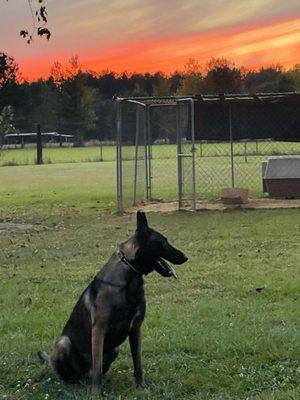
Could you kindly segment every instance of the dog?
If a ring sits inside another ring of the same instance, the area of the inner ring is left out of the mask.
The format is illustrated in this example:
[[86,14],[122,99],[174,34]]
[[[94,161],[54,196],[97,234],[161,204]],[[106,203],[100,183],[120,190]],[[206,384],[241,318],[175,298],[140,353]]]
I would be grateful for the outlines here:
[[141,326],[145,316],[146,304],[143,285],[143,276],[155,271],[164,277],[176,277],[175,271],[166,261],[176,264],[182,264],[188,260],[185,254],[171,245],[164,236],[148,226],[145,213],[137,211],[137,225],[135,234],[119,246],[119,251],[113,254],[109,260],[97,274],[81,295],[74,308],[51,355],[43,351],[37,352],[40,360],[51,364],[59,377],[66,383],[78,383],[91,378],[93,393],[97,394],[100,389],[103,376],[118,355],[120,345],[129,337],[131,352],[133,361],[135,382],[137,387],[147,388],[143,375],[141,351]]

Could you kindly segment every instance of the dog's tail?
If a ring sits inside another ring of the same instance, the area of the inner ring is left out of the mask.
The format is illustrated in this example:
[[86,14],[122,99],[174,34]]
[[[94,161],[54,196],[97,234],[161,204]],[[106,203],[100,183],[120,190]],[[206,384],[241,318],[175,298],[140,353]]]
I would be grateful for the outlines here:
[[51,359],[49,355],[44,351],[38,351],[37,356],[38,354],[39,361],[40,359],[41,364],[51,364]]

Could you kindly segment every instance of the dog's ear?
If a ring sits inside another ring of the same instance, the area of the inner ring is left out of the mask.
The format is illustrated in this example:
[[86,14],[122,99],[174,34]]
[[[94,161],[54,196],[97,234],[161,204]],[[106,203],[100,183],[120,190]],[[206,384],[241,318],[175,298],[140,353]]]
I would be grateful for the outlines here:
[[138,232],[142,232],[148,229],[148,224],[146,216],[144,212],[140,211],[138,211],[137,214],[137,230]]

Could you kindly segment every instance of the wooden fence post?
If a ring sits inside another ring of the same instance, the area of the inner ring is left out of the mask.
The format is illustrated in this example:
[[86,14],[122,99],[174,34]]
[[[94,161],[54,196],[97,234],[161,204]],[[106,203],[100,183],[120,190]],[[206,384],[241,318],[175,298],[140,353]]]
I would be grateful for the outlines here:
[[42,146],[42,141],[41,128],[39,123],[37,126],[37,159],[37,163],[38,165],[43,164]]

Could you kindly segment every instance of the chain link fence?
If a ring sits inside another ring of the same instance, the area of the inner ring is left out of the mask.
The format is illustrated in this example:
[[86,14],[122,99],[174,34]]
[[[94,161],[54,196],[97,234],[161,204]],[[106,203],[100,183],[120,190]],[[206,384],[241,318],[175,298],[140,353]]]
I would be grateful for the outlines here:
[[196,160],[197,180],[197,194],[199,199],[215,200],[219,198],[221,188],[228,187],[242,187],[248,189],[250,197],[255,198],[261,198],[267,196],[263,191],[262,181],[263,175],[263,163],[273,156],[300,155],[300,142],[280,142],[269,140],[257,140],[253,141],[245,140],[240,142],[232,141],[233,167],[231,163],[231,146],[230,142],[218,142],[200,141],[196,142],[197,154]]
[[[271,156],[293,156],[300,155],[300,120],[297,107],[300,107],[299,96],[288,95],[260,96],[258,102],[257,97],[241,97],[241,103],[235,98],[229,98],[228,102],[220,101],[215,104],[202,105],[206,108],[206,112],[197,108],[204,121],[198,121],[197,139],[196,143],[197,151],[197,190],[198,198],[207,199],[219,199],[221,187],[242,187],[248,189],[251,198],[260,198],[266,196],[263,190],[263,163]],[[201,140],[201,136],[215,136],[220,140]],[[291,175],[300,174],[300,171],[291,171]]]
[[[297,107],[300,107],[300,94],[264,94],[255,96],[243,95],[145,98],[119,99],[118,103],[120,119],[118,147],[122,153],[118,165],[122,171],[121,182],[118,187],[119,209],[141,201],[179,201],[179,206],[184,206],[188,201],[194,205],[197,200],[216,200],[220,198],[221,189],[225,187],[241,187],[249,189],[249,197],[260,198],[267,196],[263,189],[263,165],[271,156],[300,156],[300,120]],[[128,104],[136,110],[140,108],[141,118],[136,111],[130,114],[126,108]],[[300,174],[299,170],[290,172],[292,177]],[[134,132],[135,137],[140,139],[134,141],[129,131]]]

